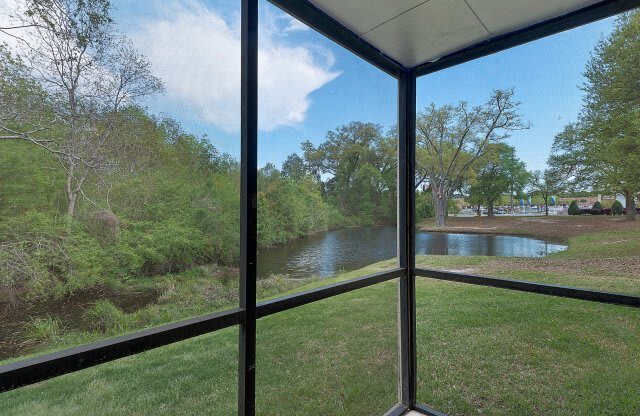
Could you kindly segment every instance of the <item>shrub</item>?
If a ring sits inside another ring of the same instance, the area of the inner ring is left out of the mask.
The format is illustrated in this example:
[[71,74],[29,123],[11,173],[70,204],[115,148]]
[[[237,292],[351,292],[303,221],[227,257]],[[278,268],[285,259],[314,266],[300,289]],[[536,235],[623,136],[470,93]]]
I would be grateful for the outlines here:
[[118,307],[108,300],[103,299],[96,302],[91,309],[86,312],[86,318],[93,323],[96,328],[104,332],[119,332],[126,331],[129,325],[129,317],[125,312],[121,311]]
[[602,210],[603,208],[603,207],[600,201],[597,201],[593,204],[592,209],[595,210]]
[[102,243],[105,244],[113,242],[116,238],[120,228],[120,223],[117,217],[110,211],[106,209],[102,209],[91,213],[88,217],[87,223],[89,231]]
[[615,200],[612,205],[611,209],[612,215],[622,215],[624,209],[621,202],[617,200]]
[[154,222],[140,221],[122,229],[116,242],[109,248],[110,256],[116,261],[112,272],[119,277],[126,276],[133,277],[142,275],[147,276],[184,271],[196,265],[215,261],[211,241],[198,229],[184,221],[171,219],[161,222]]
[[69,230],[63,222],[58,223],[44,214],[36,213],[27,214],[0,221],[0,293],[6,294],[9,300],[14,306],[25,300],[33,300],[37,298],[59,293],[72,262],[65,245],[64,235],[69,234]]
[[42,318],[35,318],[25,325],[24,332],[24,337],[30,341],[40,342],[49,341],[57,337],[61,334],[63,328],[62,325],[58,319],[47,316]]
[[569,206],[568,211],[569,216],[570,215],[580,215],[580,210],[578,206],[577,201],[574,200],[574,202],[573,200]]

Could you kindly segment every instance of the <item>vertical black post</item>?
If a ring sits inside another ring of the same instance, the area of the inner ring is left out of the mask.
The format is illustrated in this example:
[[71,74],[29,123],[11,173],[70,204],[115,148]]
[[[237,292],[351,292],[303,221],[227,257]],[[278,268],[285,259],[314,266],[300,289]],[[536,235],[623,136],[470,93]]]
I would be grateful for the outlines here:
[[255,416],[255,370],[256,348],[256,284],[257,224],[257,139],[258,105],[258,0],[242,0],[241,23],[241,188],[240,265],[239,306],[246,311],[244,322],[240,325],[239,340],[239,372],[238,413],[242,416]]
[[398,193],[397,233],[399,267],[405,268],[405,275],[399,282],[399,306],[398,310],[399,320],[400,383],[399,387],[401,403],[412,408],[416,403],[416,387],[417,383],[416,366],[416,321],[415,290],[415,154],[416,122],[416,78],[414,70],[409,70],[399,76],[398,89]]

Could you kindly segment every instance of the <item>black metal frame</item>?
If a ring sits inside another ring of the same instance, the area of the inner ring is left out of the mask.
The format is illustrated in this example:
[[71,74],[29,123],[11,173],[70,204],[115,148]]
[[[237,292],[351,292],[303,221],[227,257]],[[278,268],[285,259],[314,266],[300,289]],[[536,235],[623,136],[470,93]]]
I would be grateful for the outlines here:
[[600,291],[568,286],[549,284],[518,280],[499,278],[445,271],[441,270],[419,268],[415,270],[417,276],[462,283],[508,289],[516,291],[542,294],[545,295],[583,300],[601,303],[614,304],[633,307],[640,308],[640,296],[618,293]]
[[415,281],[416,276],[627,306],[640,308],[640,297],[578,288],[425,269],[415,267],[415,190],[413,185],[415,162],[416,77],[440,70],[629,10],[640,7],[640,0],[606,0],[589,7],[472,46],[444,57],[435,62],[425,63],[413,68],[406,68],[361,38],[306,0],[269,0],[270,2],[398,80],[398,268],[267,301],[256,303],[257,194],[258,46],[258,0],[241,0],[242,8],[241,27],[242,60],[241,71],[241,228],[240,303],[238,308],[178,322],[102,341],[0,366],[0,392],[6,391],[215,331],[235,325],[239,325],[239,364],[238,415],[255,415],[255,381],[256,319],[399,277],[398,296],[400,371],[400,403],[385,413],[390,416],[402,415],[411,409],[426,415],[443,416],[440,412],[417,402],[416,324]]
[[416,335],[415,272],[415,173],[416,125],[416,77],[414,72],[410,70],[404,72],[398,79],[398,175],[397,229],[398,259],[399,266],[405,270],[405,277],[399,282],[398,301],[399,347],[400,359],[399,372],[400,400],[401,404],[411,407],[416,401],[417,390]]
[[258,146],[257,140],[258,126],[258,0],[242,0],[241,23],[241,189],[240,264],[239,307],[245,311],[244,319],[240,326],[239,341],[238,410],[240,415],[251,416],[255,414],[255,371],[256,349],[256,272],[257,250],[257,176],[258,164],[257,160]]
[[55,377],[160,347],[239,324],[245,320],[245,311],[239,308],[190,319],[109,339],[48,354],[0,366],[0,392],[7,391]]
[[297,19],[381,70],[396,78],[407,69],[395,60],[388,56],[334,19],[307,0],[267,0],[271,3]]

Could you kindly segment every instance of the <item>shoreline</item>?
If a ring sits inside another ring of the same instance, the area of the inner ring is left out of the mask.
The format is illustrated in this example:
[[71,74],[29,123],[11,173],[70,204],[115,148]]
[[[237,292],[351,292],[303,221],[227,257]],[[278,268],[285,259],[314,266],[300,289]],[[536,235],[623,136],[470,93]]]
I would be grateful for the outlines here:
[[631,228],[637,228],[635,224],[627,222],[624,218],[618,217],[590,216],[524,216],[518,217],[507,216],[503,217],[448,217],[446,227],[436,227],[430,218],[416,225],[419,231],[448,233],[489,234],[498,235],[508,235],[534,238],[558,244],[568,244],[571,238],[590,233],[602,231],[627,231]]

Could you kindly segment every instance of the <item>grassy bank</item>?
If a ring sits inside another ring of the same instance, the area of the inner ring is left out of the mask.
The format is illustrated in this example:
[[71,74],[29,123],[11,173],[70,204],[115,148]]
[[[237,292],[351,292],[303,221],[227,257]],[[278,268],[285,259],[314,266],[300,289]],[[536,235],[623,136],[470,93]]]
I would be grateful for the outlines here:
[[442,228],[436,227],[432,219],[428,219],[419,224],[420,229],[426,231],[469,233],[501,234],[530,236],[554,242],[565,243],[572,237],[583,235],[588,233],[607,232],[630,231],[640,232],[640,221],[630,222],[619,216],[614,217],[608,216],[553,216],[527,216],[465,217],[448,217],[446,227]]
[[[429,258],[430,267],[447,269],[462,270],[466,272],[504,277],[578,286],[601,290],[640,294],[640,221],[630,222],[620,218],[599,216],[584,216],[580,217],[559,216],[555,217],[542,217],[450,218],[445,230],[449,232],[469,232],[520,235],[527,235],[568,244],[568,249],[544,258],[509,258],[474,256],[467,257],[435,256]],[[420,227],[424,230],[434,230],[430,224],[426,223]]]
[[[4,323],[0,330],[0,360],[55,350],[166,323],[236,307],[238,303],[238,269],[210,265],[196,267],[185,272],[137,279],[129,283],[103,287],[90,291],[81,291],[71,296],[23,305],[16,308],[0,301],[0,319]],[[267,298],[315,281],[317,279],[295,280],[278,274],[258,281],[258,297]]]
[[[453,415],[502,414],[535,414],[586,415],[597,414],[638,415],[640,404],[640,311],[634,309],[418,278],[416,290],[417,302],[419,400]],[[396,401],[396,282],[388,282],[262,319],[258,324],[258,413],[265,415],[297,414],[364,415],[381,414]],[[229,329],[62,377],[2,395],[0,414],[60,415],[109,414],[233,414],[236,399],[237,329]],[[435,256],[421,256],[416,260],[420,266],[585,286],[640,293],[637,259],[640,236],[633,228],[623,232],[592,229],[568,237],[569,250],[541,259]],[[387,261],[326,281],[314,281],[288,290],[296,291],[380,270],[395,263]],[[273,293],[288,288],[277,285],[271,288]]]

